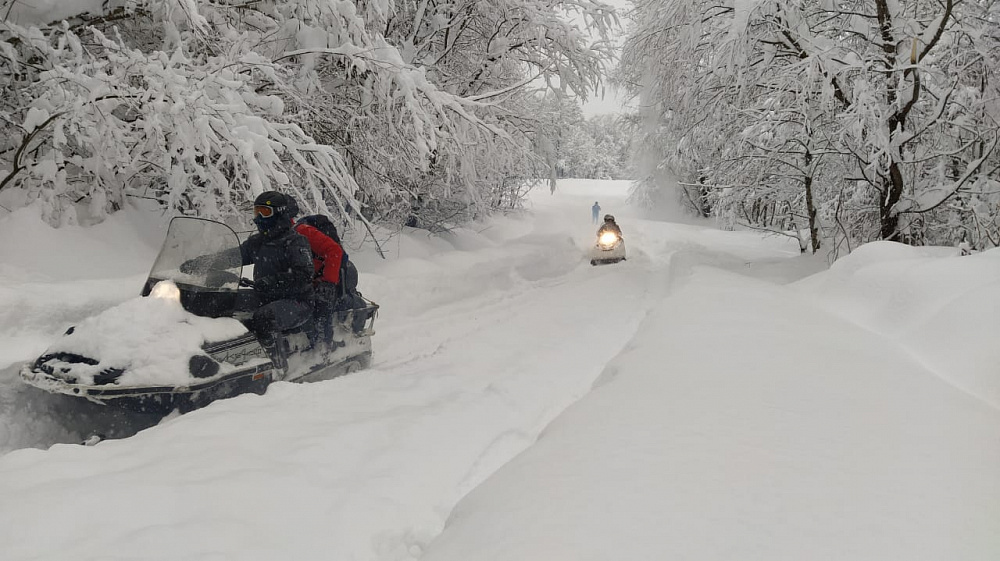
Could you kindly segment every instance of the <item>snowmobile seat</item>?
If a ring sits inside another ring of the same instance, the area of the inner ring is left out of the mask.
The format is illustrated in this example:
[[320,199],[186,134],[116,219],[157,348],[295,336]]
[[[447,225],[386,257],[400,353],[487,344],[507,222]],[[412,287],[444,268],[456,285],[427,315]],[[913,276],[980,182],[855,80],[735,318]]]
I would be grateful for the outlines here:
[[358,291],[344,293],[336,303],[335,312],[336,320],[345,325],[350,326],[355,333],[359,333],[363,331],[365,325],[370,318],[373,312],[365,313],[365,311],[368,307],[368,303]]

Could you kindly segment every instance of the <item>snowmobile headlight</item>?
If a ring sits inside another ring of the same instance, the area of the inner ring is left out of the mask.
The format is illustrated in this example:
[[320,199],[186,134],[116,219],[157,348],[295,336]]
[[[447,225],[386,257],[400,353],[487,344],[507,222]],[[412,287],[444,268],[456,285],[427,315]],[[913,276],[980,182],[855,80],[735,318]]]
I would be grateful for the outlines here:
[[173,281],[165,280],[157,283],[151,290],[150,295],[155,298],[169,299],[179,301],[180,299],[180,290]]
[[606,246],[610,246],[616,243],[618,239],[618,235],[613,232],[607,231],[602,233],[598,240],[601,245]]

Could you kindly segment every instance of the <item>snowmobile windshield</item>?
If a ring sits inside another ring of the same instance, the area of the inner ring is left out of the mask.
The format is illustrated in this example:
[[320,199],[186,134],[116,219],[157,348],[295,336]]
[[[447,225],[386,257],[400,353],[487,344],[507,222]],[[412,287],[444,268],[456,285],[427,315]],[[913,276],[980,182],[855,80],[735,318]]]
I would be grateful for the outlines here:
[[186,217],[177,217],[171,220],[165,240],[150,273],[146,291],[156,282],[171,279],[182,291],[203,292],[234,292],[238,290],[242,269],[239,238],[233,230],[224,224],[209,220]]

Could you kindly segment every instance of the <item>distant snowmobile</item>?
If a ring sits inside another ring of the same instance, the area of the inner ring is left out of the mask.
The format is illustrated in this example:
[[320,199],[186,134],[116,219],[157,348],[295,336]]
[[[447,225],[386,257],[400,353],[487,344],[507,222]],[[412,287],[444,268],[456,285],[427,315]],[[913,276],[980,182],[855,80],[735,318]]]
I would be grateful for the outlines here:
[[[591,249],[590,260],[591,265],[606,264],[616,263],[626,259],[626,251],[624,241],[620,231],[615,224],[614,229],[606,229],[604,226],[598,233],[598,237],[595,246]],[[609,216],[606,217],[606,223]],[[613,216],[611,221],[613,224]]]
[[167,414],[178,409],[182,413],[204,406],[213,401],[246,393],[262,394],[273,380],[304,381],[329,378],[368,367],[372,358],[371,341],[378,306],[367,299],[363,308],[336,312],[330,319],[333,330],[301,328],[284,333],[272,357],[248,327],[257,299],[244,278],[239,260],[209,260],[210,265],[193,273],[182,273],[179,265],[199,256],[238,255],[239,239],[234,231],[222,223],[196,218],[180,217],[172,219],[163,245],[141,293],[143,298],[133,299],[73,326],[36,361],[26,364],[19,373],[25,382],[53,394],[62,394],[140,413]]

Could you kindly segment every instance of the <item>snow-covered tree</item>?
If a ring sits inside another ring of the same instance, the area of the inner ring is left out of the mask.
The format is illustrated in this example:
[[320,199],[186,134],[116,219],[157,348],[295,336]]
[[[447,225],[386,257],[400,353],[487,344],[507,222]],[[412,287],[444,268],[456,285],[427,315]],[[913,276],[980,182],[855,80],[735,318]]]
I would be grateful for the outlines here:
[[545,141],[546,150],[550,150],[555,164],[556,178],[568,177],[602,179],[625,179],[630,177],[630,134],[626,123],[617,115],[600,115],[588,118],[584,116],[578,99],[557,95],[547,95],[537,103],[537,113],[540,117],[541,134]]
[[7,21],[0,28],[0,88],[3,92],[2,124],[6,145],[0,148],[0,189],[23,189],[31,199],[46,200],[52,217],[68,214],[77,202],[86,201],[97,216],[116,209],[128,195],[154,197],[166,206],[211,215],[232,213],[241,202],[266,188],[289,189],[308,207],[363,221],[434,223],[451,217],[455,221],[520,201],[524,178],[545,177],[546,160],[533,154],[539,128],[526,100],[537,77],[551,87],[583,96],[596,87],[610,54],[563,16],[577,11],[599,35],[615,22],[612,8],[589,0],[553,1],[545,0],[480,2],[313,0],[220,1],[200,4],[178,0],[110,0],[96,14],[59,14],[68,22],[30,26]]
[[[696,206],[751,226],[798,228],[799,217],[808,220],[814,250],[823,229],[852,243],[878,238],[920,243],[950,243],[949,226],[980,224],[986,204],[969,204],[971,196],[993,198],[997,139],[996,98],[985,94],[995,83],[996,55],[989,55],[996,16],[992,3],[865,0],[826,2],[760,0],[719,2],[689,0],[667,3],[639,0],[626,48],[620,80],[640,98],[650,117],[644,142],[662,147],[653,167],[670,166],[686,185],[698,188]],[[760,225],[760,218],[774,219],[769,209],[784,208],[789,220]]]

